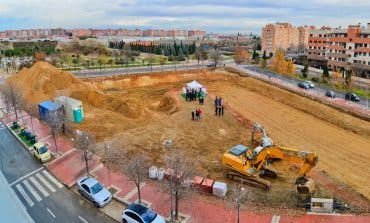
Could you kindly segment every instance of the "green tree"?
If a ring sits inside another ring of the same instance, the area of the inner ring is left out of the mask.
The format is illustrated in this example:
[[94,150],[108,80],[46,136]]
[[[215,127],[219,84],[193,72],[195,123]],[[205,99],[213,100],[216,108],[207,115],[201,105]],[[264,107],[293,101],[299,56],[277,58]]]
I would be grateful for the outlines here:
[[258,65],[259,59],[259,54],[258,51],[257,53],[255,49],[252,56],[253,60],[254,58],[255,63],[257,63]]
[[347,69],[346,71],[345,69],[345,86],[347,90],[351,89],[352,75],[352,70]]
[[305,78],[307,78],[308,68],[308,64],[305,64],[303,69],[301,70],[303,78],[307,79]]
[[267,60],[266,51],[263,51],[263,60]]
[[323,72],[322,77],[324,80],[328,79],[330,77],[329,70],[327,66],[324,66],[323,68]]
[[178,53],[178,60],[180,61],[184,61],[185,59],[183,51],[183,50],[180,46]]

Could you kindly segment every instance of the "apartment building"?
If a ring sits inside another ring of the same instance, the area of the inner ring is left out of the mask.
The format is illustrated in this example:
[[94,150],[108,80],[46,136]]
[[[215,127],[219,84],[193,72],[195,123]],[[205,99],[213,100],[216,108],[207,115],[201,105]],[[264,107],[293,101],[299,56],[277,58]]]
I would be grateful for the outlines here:
[[321,68],[327,65],[327,48],[329,44],[329,37],[331,32],[331,28],[326,26],[324,26],[319,29],[313,30],[311,30],[308,39],[308,53],[307,58],[309,65],[314,67]]
[[194,38],[200,37],[204,37],[206,34],[206,32],[201,30],[189,30],[188,33],[188,37],[196,37]]
[[297,47],[300,45],[308,46],[308,41],[309,31],[315,27],[309,26],[298,27],[293,26],[289,23],[277,23],[275,24],[267,24],[262,30],[262,37],[261,41],[262,47],[262,51],[266,51],[267,55],[271,52],[275,53],[276,50],[280,49],[287,50],[290,46]]
[[156,30],[152,29],[144,30],[134,29],[136,30],[118,29],[73,29],[67,30],[60,28],[55,29],[39,29],[17,30],[12,30],[0,31],[0,38],[4,39],[9,38],[23,39],[55,37],[67,36],[68,34],[72,34],[73,37],[88,36],[119,36],[142,37],[189,37],[187,36],[196,37],[202,37],[206,35],[206,31],[196,30],[189,30],[191,31],[175,29],[169,30]]
[[310,31],[308,55],[308,61],[311,66],[320,67],[327,65],[332,70],[344,70],[351,69],[356,76],[368,77],[370,74],[370,23],[368,23],[366,27],[361,27],[361,25],[351,25],[346,29],[340,27],[338,28],[323,27],[319,30]]

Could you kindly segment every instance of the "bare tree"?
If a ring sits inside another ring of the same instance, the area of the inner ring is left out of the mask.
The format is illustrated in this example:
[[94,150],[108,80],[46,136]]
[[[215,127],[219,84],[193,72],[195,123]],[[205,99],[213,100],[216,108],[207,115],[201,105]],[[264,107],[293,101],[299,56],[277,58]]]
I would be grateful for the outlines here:
[[124,169],[123,170],[129,180],[134,182],[138,192],[138,195],[139,203],[141,203],[141,188],[140,190],[141,185],[147,174],[147,168],[146,164],[147,158],[146,154],[142,152],[141,152],[134,155],[128,159],[125,163]]
[[16,84],[9,82],[7,83],[5,83],[0,89],[1,93],[3,94],[4,102],[7,108],[14,111],[16,117],[16,121],[18,121],[18,112],[22,110],[21,109],[23,105],[23,98],[20,89]]
[[35,134],[34,130],[33,121],[33,117],[37,115],[37,113],[34,105],[33,107],[31,104],[26,104],[28,103],[24,102],[24,108],[27,112],[30,118],[31,129],[33,134]]
[[195,56],[197,60],[197,61],[199,67],[199,63],[202,58],[202,52],[203,48],[200,46],[196,48],[195,52]]
[[89,165],[88,167],[89,162],[93,157],[93,156],[96,146],[95,136],[87,132],[76,130],[76,133],[73,139],[74,146],[82,151],[81,158],[85,163],[86,171],[87,175],[89,175]]
[[120,171],[123,169],[125,162],[125,151],[123,150],[123,146],[121,142],[117,140],[116,141],[112,141],[107,143],[104,143],[104,157],[103,161],[104,165],[108,168],[108,175],[110,186],[112,185],[111,182],[111,171]]
[[215,69],[217,67],[218,63],[222,60],[220,50],[216,48],[212,49],[211,49],[209,53],[209,57],[212,61],[214,65]]
[[65,114],[64,109],[60,108],[60,109],[53,111],[49,111],[47,112],[45,117],[45,121],[47,124],[51,129],[51,131],[53,138],[56,150],[57,153],[58,151],[58,149],[56,139],[57,135],[62,131],[62,128],[64,128]]
[[236,206],[237,212],[237,223],[241,222],[240,221],[240,206],[244,203],[245,203],[248,197],[249,190],[241,183],[236,183],[232,186],[231,191],[232,201],[235,206]]
[[[193,178],[194,167],[193,163],[190,158],[187,157],[184,153],[170,146],[170,154],[167,160],[167,165],[170,167],[169,180],[165,182],[165,189],[169,191],[171,196],[171,203],[174,198],[174,208],[171,204],[171,220],[173,223],[173,210],[175,213],[174,218],[177,220],[179,216],[179,201],[189,196],[192,191],[190,185],[188,184],[189,180]],[[173,151],[173,150],[177,150],[178,151]]]

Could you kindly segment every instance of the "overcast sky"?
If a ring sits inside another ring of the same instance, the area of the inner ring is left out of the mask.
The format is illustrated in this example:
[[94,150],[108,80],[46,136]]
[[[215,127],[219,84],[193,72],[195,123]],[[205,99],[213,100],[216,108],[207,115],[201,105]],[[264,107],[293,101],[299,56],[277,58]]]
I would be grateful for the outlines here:
[[58,27],[67,28],[144,28],[167,29],[177,28],[184,29],[202,29],[208,32],[225,33],[241,32],[246,33],[261,33],[261,27],[268,23],[281,22],[290,22],[295,25],[330,25],[335,27],[361,23],[363,25],[370,21],[370,0],[283,0],[279,1],[265,0],[0,0],[0,30],[11,29],[46,28],[54,28]]

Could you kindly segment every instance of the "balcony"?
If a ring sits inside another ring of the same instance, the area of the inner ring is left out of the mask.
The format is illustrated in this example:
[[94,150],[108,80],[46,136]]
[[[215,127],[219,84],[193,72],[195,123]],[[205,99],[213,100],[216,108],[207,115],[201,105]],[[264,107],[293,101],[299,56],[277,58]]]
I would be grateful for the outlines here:
[[360,43],[364,44],[365,43],[370,44],[370,38],[368,38],[354,37],[352,42],[356,43]]
[[339,67],[343,67],[343,68],[347,66],[347,62],[343,61],[340,61],[328,60],[328,64],[329,68]]
[[308,54],[307,57],[308,60],[316,60],[325,61],[325,56],[323,55],[312,54]]
[[328,48],[334,50],[346,50],[346,48],[342,46],[331,45],[330,44]]
[[357,63],[352,63],[351,66],[352,67],[357,69],[370,70],[370,65]]
[[354,49],[354,53],[355,52],[370,53],[370,48],[361,47]]
[[346,60],[349,56],[349,55],[342,53],[329,53],[331,52],[327,53],[327,56],[330,57],[345,58]]
[[342,42],[343,43],[350,42],[348,37],[330,37],[329,40],[331,42]]

